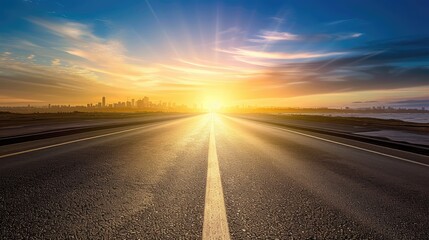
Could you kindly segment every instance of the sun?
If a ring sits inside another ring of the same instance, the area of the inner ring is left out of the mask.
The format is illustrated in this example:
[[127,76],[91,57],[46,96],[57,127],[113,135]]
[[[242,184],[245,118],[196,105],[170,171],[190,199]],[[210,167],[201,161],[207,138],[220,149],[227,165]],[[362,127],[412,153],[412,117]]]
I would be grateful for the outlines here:
[[234,102],[234,96],[238,95],[238,93],[232,89],[225,86],[215,86],[210,89],[206,89],[202,91],[200,97],[201,95],[202,104],[203,104],[206,111],[211,112],[221,112],[226,108],[230,107]]
[[223,103],[219,98],[213,97],[207,97],[204,102],[204,105],[207,110],[207,111],[212,112],[216,112],[220,111],[223,105]]

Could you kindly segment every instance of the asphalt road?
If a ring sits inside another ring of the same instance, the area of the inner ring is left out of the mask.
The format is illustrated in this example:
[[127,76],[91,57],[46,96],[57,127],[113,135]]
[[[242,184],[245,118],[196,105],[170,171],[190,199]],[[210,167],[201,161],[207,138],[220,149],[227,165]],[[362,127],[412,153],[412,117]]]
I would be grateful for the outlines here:
[[208,114],[167,121],[78,134],[0,147],[0,239],[56,239],[60,238],[97,239],[115,238],[126,239],[372,239],[429,239],[429,158],[423,156],[333,137],[288,129],[252,121],[214,114]]

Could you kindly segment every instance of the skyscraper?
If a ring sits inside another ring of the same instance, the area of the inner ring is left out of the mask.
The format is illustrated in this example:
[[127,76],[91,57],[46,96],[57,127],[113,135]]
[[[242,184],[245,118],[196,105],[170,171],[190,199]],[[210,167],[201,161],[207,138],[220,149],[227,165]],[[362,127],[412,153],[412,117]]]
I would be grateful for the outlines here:
[[105,107],[106,105],[106,99],[104,95],[102,98],[102,107]]
[[143,107],[145,108],[149,107],[149,99],[146,95],[143,99]]

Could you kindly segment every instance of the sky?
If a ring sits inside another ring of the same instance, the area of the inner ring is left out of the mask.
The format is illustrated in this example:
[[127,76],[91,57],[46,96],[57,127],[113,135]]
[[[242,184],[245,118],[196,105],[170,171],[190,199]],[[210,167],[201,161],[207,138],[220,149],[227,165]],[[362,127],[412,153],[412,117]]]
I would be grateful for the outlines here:
[[2,0],[0,4],[0,105],[83,104],[100,101],[101,96],[106,96],[108,102],[148,96],[152,99],[187,104],[214,103],[224,105],[248,104],[258,106],[308,107],[362,107],[376,105],[410,106],[414,107],[429,106],[429,0],[352,0],[348,1],[268,0],[226,0],[222,1],[202,0],[144,0],[66,1],[44,0]]

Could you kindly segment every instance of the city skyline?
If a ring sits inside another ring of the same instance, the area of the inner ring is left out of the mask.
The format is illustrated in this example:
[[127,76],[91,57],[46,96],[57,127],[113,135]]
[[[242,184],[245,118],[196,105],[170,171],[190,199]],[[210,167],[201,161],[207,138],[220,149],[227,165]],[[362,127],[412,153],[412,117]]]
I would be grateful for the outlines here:
[[116,102],[127,96],[135,99],[143,93],[153,99],[162,99],[188,105],[199,103],[206,105],[250,105],[288,107],[339,107],[352,104],[365,106],[365,102],[376,102],[381,105],[397,104],[429,106],[429,32],[424,23],[429,21],[429,15],[423,10],[425,1],[359,1],[347,3],[340,1],[317,2],[313,1],[189,1],[128,1],[122,2],[109,1],[101,5],[91,1],[81,5],[70,1],[17,1],[0,3],[0,21],[6,23],[0,32],[0,106],[62,104],[81,105],[95,100],[94,96],[105,95]]
[[410,103],[395,102],[389,105],[382,105],[376,101],[360,102],[354,102],[351,106],[333,107],[293,107],[287,106],[279,107],[273,106],[243,105],[209,105],[202,103],[194,103],[190,106],[186,104],[180,104],[170,101],[167,102],[160,100],[151,101],[149,97],[145,96],[140,98],[115,101],[109,101],[106,96],[102,96],[99,101],[89,103],[81,105],[61,104],[34,105],[6,106],[0,106],[0,112],[11,113],[42,113],[79,112],[122,112],[126,113],[141,112],[179,112],[200,113],[204,112],[243,113],[247,112],[250,113],[255,112],[264,113],[287,113],[289,112],[306,113],[352,112],[385,113],[428,113],[425,102],[410,106]]

